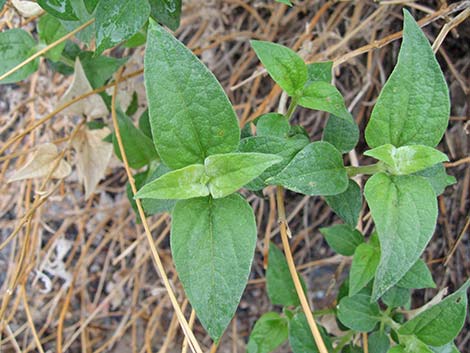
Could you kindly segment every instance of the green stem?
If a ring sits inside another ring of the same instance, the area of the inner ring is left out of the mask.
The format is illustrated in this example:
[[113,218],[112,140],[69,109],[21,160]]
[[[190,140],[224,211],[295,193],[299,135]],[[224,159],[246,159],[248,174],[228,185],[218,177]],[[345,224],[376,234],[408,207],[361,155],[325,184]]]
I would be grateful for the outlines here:
[[348,177],[353,177],[357,175],[363,174],[364,175],[369,175],[384,171],[385,171],[385,168],[383,163],[380,162],[375,164],[363,166],[358,166],[356,167],[352,166],[346,167]]
[[297,98],[293,97],[295,98],[292,98],[289,106],[285,115],[288,121],[291,118],[297,106]]
[[354,333],[353,331],[350,331],[343,336],[341,336],[339,341],[337,345],[333,351],[333,353],[337,353],[341,352],[342,348],[351,341],[352,337],[353,337]]

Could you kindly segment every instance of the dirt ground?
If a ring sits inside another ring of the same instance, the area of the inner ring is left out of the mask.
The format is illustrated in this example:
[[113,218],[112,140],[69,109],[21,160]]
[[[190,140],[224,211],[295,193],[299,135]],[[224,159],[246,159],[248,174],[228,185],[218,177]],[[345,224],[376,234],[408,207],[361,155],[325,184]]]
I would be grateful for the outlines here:
[[[32,324],[44,351],[95,352],[181,352],[183,337],[162,283],[155,269],[141,224],[137,223],[125,193],[126,173],[117,158],[112,160],[94,196],[86,200],[74,167],[71,175],[61,182],[53,181],[42,187],[40,178],[7,184],[8,177],[23,164],[36,144],[54,142],[73,166],[75,157],[67,141],[78,122],[59,114],[32,129],[28,129],[53,110],[72,79],[53,72],[46,61],[42,59],[39,71],[23,83],[0,86],[0,146],[27,130],[31,130],[11,145],[0,159],[0,297],[5,306],[5,325],[0,337],[0,352],[39,352],[32,330]],[[451,156],[446,170],[458,180],[439,197],[439,218],[434,237],[423,255],[432,270],[438,288],[414,291],[412,307],[419,307],[446,286],[452,292],[470,276],[469,210],[470,206],[470,1],[336,1],[304,0],[290,8],[270,0],[184,0],[182,23],[176,35],[199,55],[221,82],[235,107],[242,127],[260,114],[278,109],[280,93],[269,77],[261,74],[261,67],[248,41],[253,38],[277,42],[297,50],[308,61],[335,60],[335,84],[344,95],[348,107],[361,128],[361,138],[356,150],[346,156],[345,163],[371,163],[360,156],[366,148],[363,132],[378,94],[395,63],[399,49],[404,2],[420,23],[432,44],[438,37],[437,55],[450,89],[452,107],[449,127],[438,148]],[[286,193],[287,213],[293,236],[291,240],[295,261],[309,288],[309,298],[315,309],[334,308],[336,292],[349,267],[348,260],[330,251],[318,228],[340,222],[322,198]],[[269,304],[265,289],[262,249],[264,236],[271,236],[274,242],[280,242],[274,205],[274,190],[267,188],[262,198],[244,191],[254,209],[259,227],[259,238],[250,280],[236,315],[216,352],[243,352],[254,322],[264,312],[280,309]],[[152,216],[149,222],[164,265],[187,317],[191,311],[175,272],[169,249],[169,214]],[[305,127],[313,140],[319,140],[326,121],[326,113],[298,110],[294,119]],[[0,30],[21,26],[35,34],[36,19],[23,19],[11,7],[0,16]],[[110,51],[114,56],[133,55],[133,63],[126,68],[126,72],[142,68],[143,48]],[[142,75],[136,75],[122,89],[139,92],[140,110],[145,108]],[[469,319],[456,342],[462,352],[470,352],[470,323]],[[205,349],[210,350],[211,341],[197,321],[193,331]],[[365,207],[361,221],[364,231],[371,233],[372,223]],[[278,352],[289,352],[289,346],[283,346]]]

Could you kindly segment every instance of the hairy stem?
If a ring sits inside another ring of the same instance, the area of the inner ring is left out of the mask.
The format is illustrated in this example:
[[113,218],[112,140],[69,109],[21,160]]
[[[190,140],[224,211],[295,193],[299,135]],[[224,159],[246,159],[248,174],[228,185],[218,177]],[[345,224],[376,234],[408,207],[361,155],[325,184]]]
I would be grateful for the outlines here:
[[385,171],[385,168],[383,164],[379,162],[375,164],[355,167],[353,166],[346,167],[348,177],[353,177],[357,175],[369,175],[384,171]]

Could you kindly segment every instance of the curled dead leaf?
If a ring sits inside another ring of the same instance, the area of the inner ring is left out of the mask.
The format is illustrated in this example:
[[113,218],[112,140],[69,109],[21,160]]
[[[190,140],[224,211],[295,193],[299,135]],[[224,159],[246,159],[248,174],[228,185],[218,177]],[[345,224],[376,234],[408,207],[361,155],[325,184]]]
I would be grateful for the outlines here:
[[23,0],[11,0],[12,4],[21,15],[22,16],[27,18],[30,17],[35,16],[40,14],[42,10],[41,8],[36,2]]

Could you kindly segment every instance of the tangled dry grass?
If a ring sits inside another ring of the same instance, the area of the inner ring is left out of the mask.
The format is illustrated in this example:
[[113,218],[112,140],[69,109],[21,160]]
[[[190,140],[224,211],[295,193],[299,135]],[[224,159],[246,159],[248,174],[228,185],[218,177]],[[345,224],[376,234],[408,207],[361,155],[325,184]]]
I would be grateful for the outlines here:
[[[73,166],[75,157],[70,148],[70,139],[80,122],[58,114],[43,122],[39,120],[57,108],[58,100],[70,84],[71,78],[52,72],[45,61],[41,61],[40,70],[23,83],[0,86],[0,138],[2,146],[26,131],[8,147],[0,157],[0,293],[3,319],[0,336],[0,352],[181,352],[183,338],[162,282],[155,269],[142,227],[138,224],[125,194],[126,175],[120,161],[113,161],[94,195],[86,201],[75,171],[63,181],[30,180],[7,183],[9,175],[21,166],[39,143],[54,142]],[[438,288],[414,291],[413,307],[420,306],[446,286],[451,292],[470,276],[469,210],[470,206],[470,40],[470,1],[348,1],[304,0],[289,8],[273,1],[213,0],[185,0],[182,23],[176,35],[199,55],[221,82],[235,107],[243,126],[261,113],[277,109],[281,92],[263,72],[247,40],[253,38],[274,41],[296,49],[308,61],[335,60],[335,85],[344,95],[348,106],[363,131],[375,100],[397,57],[402,19],[401,8],[406,3],[425,30],[435,49],[450,88],[452,103],[451,122],[440,147],[452,158],[446,169],[458,180],[439,199],[440,214],[435,234],[424,255],[433,272]],[[287,198],[288,218],[293,235],[292,244],[295,260],[309,287],[309,299],[317,309],[334,308],[336,292],[348,266],[348,259],[334,254],[326,245],[318,229],[339,221],[321,198],[289,194]],[[221,341],[218,352],[243,352],[253,324],[260,315],[272,308],[264,292],[263,241],[269,238],[279,242],[273,189],[266,189],[264,198],[246,193],[257,217],[259,239],[250,281],[236,315]],[[189,319],[191,311],[172,263],[168,242],[170,218],[168,214],[159,214],[149,220],[154,239],[183,311]],[[323,113],[299,110],[294,118],[308,130],[313,140],[318,140],[326,120]],[[24,19],[8,5],[0,16],[0,29],[19,27],[35,32],[36,18]],[[142,49],[111,52],[117,56],[133,54],[134,62],[126,73],[141,69]],[[210,350],[211,342],[196,319],[192,330],[205,349]],[[468,321],[458,340],[460,351],[467,352],[470,346],[470,325]],[[349,154],[347,163],[357,163],[365,147],[362,135],[357,149]],[[143,76],[137,74],[125,84],[127,90],[140,90]],[[365,208],[361,220],[362,230],[369,232],[372,224]],[[146,106],[145,98],[140,98],[141,109]],[[289,352],[285,346],[278,351]]]

